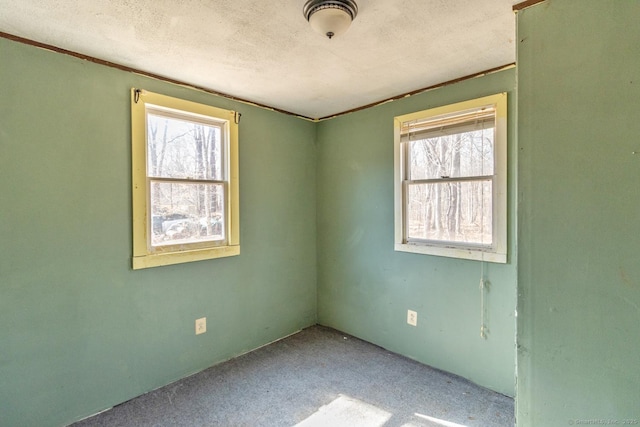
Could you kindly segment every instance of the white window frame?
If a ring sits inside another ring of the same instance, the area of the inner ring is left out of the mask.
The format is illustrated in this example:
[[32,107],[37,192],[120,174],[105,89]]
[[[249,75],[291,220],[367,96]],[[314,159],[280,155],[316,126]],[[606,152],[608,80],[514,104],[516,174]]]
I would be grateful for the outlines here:
[[[497,94],[400,116],[394,118],[394,224],[395,228],[394,237],[395,242],[394,249],[398,251],[501,263],[507,263],[507,92]],[[490,247],[461,242],[417,241],[409,241],[406,236],[406,211],[407,197],[406,192],[408,176],[406,143],[401,142],[401,131],[403,123],[419,120],[436,119],[453,116],[457,113],[485,107],[495,107],[494,161],[494,173],[492,179],[492,237],[493,243]]]
[[[240,255],[239,222],[238,141],[238,125],[236,121],[237,112],[231,111],[134,88],[131,91],[132,136],[132,201],[133,223],[133,251],[132,268],[138,269],[217,258]],[[213,123],[222,128],[223,176],[219,183],[224,186],[224,215],[225,239],[166,246],[153,246],[150,239],[152,231],[150,191],[152,178],[147,171],[147,113],[171,116],[187,121],[192,117],[194,122]]]

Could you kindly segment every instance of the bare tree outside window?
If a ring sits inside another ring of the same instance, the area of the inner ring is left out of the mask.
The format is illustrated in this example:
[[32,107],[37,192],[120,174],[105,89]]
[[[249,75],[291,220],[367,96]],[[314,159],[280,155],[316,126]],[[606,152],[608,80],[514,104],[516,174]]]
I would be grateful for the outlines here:
[[147,114],[147,171],[150,181],[151,246],[158,246],[194,243],[204,241],[223,241],[225,237],[225,193],[222,130],[221,125],[180,118],[154,111]]
[[408,164],[409,180],[407,186],[407,239],[413,239],[452,242],[463,242],[482,245],[492,245],[492,200],[493,148],[494,128],[484,123],[477,124],[483,129],[434,136],[408,141]]

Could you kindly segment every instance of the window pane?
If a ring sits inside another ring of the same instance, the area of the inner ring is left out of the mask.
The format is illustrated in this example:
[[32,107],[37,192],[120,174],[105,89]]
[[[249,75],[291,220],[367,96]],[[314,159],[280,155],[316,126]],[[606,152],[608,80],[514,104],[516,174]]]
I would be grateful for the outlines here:
[[147,112],[147,143],[148,175],[153,177],[201,179],[222,180],[222,130],[220,126],[211,125],[168,117]]
[[407,191],[408,200],[407,225],[406,235],[408,239],[417,239],[441,241],[458,242],[487,245],[492,245],[492,182],[489,180],[479,181],[449,182],[409,185]]
[[225,240],[224,207],[224,186],[219,184],[181,183],[151,182],[151,213],[152,219],[151,242],[152,246],[170,245],[222,240]]
[[494,128],[488,128],[422,139],[408,142],[409,146],[409,162],[410,180],[435,179],[446,177],[484,176],[493,175],[494,162],[493,153]]

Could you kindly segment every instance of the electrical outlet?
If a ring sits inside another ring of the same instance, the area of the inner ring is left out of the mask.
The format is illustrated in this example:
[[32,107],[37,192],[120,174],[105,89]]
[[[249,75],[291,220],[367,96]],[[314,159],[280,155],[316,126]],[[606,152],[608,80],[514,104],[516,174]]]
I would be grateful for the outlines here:
[[410,310],[408,310],[407,313],[407,322],[408,324],[413,326],[417,326],[417,312]]
[[204,318],[196,319],[195,322],[195,333],[196,335],[201,334],[206,332],[206,317],[202,317]]

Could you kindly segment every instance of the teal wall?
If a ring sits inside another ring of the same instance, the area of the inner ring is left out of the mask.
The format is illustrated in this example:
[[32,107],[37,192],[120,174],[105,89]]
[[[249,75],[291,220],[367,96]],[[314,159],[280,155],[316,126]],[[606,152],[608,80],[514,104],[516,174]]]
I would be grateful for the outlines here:
[[[333,327],[435,367],[458,374],[486,387],[513,396],[515,385],[515,313],[516,301],[515,208],[515,68],[459,83],[320,123],[318,130],[318,323]],[[395,116],[506,91],[509,98],[509,204],[508,228],[509,264],[485,264],[486,275],[491,283],[486,299],[488,339],[480,339],[480,294],[481,262],[463,260],[394,251],[393,120]],[[418,327],[409,326],[406,322],[408,308],[418,312]]]
[[[316,323],[316,172],[315,124],[299,119],[17,43],[0,38],[0,426],[61,426]],[[132,272],[131,215],[130,90],[132,86],[242,112],[240,130],[241,256]],[[194,319],[207,316],[207,334],[194,336]]]
[[518,427],[563,426],[580,421],[613,420],[622,425],[625,420],[640,420],[640,27],[640,2],[613,0],[548,0],[518,13],[519,204],[518,345],[517,362],[518,368],[517,409]]

